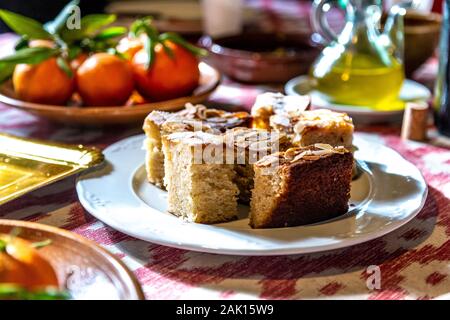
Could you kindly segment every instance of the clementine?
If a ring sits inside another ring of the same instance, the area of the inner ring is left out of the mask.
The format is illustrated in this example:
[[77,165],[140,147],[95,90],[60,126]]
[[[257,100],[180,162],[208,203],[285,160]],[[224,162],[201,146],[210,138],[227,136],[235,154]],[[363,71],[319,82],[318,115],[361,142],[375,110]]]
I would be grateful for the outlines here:
[[35,65],[25,64],[19,64],[16,66],[12,77],[14,89],[19,98],[26,101],[45,104],[57,105],[61,105],[65,104],[72,94],[74,90],[74,79],[68,76],[58,65],[55,58],[53,57]]
[[131,61],[136,53],[142,49],[143,47],[143,43],[140,38],[134,38],[126,37],[121,39],[116,47],[117,51],[122,54],[128,59]]
[[6,235],[0,235],[0,240],[6,242],[7,246],[4,252],[0,252],[0,283],[11,283],[19,285],[29,289],[40,287],[53,286],[58,287],[58,280],[55,271],[48,261],[38,252],[38,250],[32,247],[30,242],[23,239]]
[[70,67],[75,71],[87,60],[88,56],[89,55],[83,52],[82,52],[75,58],[70,61]]
[[114,55],[106,53],[96,53],[88,58],[78,69],[76,73],[76,77],[77,89],[85,104],[96,106],[106,106],[123,105],[127,100],[131,94],[134,88],[134,82],[132,70],[128,62]]
[[166,100],[188,95],[198,86],[200,75],[197,57],[181,46],[170,41],[165,41],[166,46],[170,48],[173,53],[173,58],[165,51],[161,43],[158,43],[155,47],[155,55],[154,60],[150,68],[146,69],[146,65],[149,59],[148,55],[144,49],[137,52],[133,59],[132,64],[138,92],[143,96],[151,100],[159,101]]

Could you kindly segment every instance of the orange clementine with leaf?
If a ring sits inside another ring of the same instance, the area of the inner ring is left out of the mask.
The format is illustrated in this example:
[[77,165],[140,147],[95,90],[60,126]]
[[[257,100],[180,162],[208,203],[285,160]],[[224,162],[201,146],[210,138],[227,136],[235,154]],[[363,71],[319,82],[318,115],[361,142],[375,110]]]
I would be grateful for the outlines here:
[[75,71],[87,60],[88,56],[88,54],[83,52],[79,54],[75,58],[70,61],[70,67]]
[[116,50],[127,58],[127,59],[132,60],[135,54],[143,48],[143,43],[141,39],[139,38],[134,38],[126,37],[121,39],[116,47]]
[[159,101],[166,100],[188,95],[198,86],[200,75],[196,56],[183,47],[170,41],[166,41],[165,44],[172,53],[172,56],[166,51],[161,43],[156,44],[154,51],[154,60],[148,69],[146,67],[149,57],[147,53],[144,49],[140,50],[134,57],[132,63],[138,92],[143,96],[151,100]]
[[130,96],[134,88],[134,82],[132,70],[129,62],[111,54],[105,53],[96,53],[88,58],[78,69],[76,73],[76,80],[78,92],[86,105],[99,106],[110,106],[123,105]]
[[0,283],[7,283],[16,284],[29,289],[51,286],[58,287],[58,281],[56,273],[50,263],[32,246],[30,242],[20,238],[0,234],[0,240],[7,244],[3,251],[0,251]]
[[15,92],[20,99],[30,102],[54,105],[61,105],[65,104],[72,94],[74,90],[74,79],[72,78],[58,66],[56,58],[52,57],[40,63],[34,65],[28,64],[19,64],[15,67],[12,79]]

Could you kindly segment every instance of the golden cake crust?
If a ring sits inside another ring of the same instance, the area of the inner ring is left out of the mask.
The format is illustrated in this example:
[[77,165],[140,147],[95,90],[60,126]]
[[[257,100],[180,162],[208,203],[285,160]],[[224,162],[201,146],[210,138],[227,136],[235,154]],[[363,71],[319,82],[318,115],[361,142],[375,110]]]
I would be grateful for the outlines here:
[[319,109],[315,110],[307,110],[294,117],[290,117],[285,115],[275,115],[270,118],[270,124],[272,128],[278,131],[285,132],[291,136],[293,143],[301,146],[305,146],[317,143],[327,143],[336,146],[342,145],[347,147],[351,147],[354,128],[352,120],[347,114],[335,112],[325,109]]
[[311,101],[309,96],[287,96],[280,93],[275,93],[267,92],[257,96],[256,100],[251,110],[251,114],[253,117],[253,127],[261,129],[270,129],[270,118],[275,115],[283,116],[287,118],[295,117],[299,115],[310,107]]
[[235,182],[239,189],[239,200],[244,203],[249,203],[251,196],[251,191],[254,185],[253,183],[254,175],[253,164],[263,157],[276,152],[284,150],[288,147],[290,142],[287,136],[283,133],[258,129],[243,128],[239,127],[227,131],[224,138],[228,147],[234,149],[235,164],[234,169],[236,173]]
[[147,137],[144,146],[146,150],[146,169],[148,181],[158,186],[163,188],[164,168],[164,156],[162,150],[162,144],[161,137],[175,132],[190,131],[202,131],[219,134],[229,129],[240,125],[245,126],[249,124],[250,120],[250,115],[246,112],[229,112],[222,110],[214,109],[210,109],[202,105],[197,105],[187,104],[183,110],[173,113],[162,111],[153,111],[146,117],[143,127]]
[[328,157],[334,154],[342,154],[349,153],[349,150],[342,146],[334,147],[328,144],[316,143],[316,144],[304,147],[294,147],[290,148],[283,152],[279,152],[271,154],[255,163],[255,166],[262,167],[266,167],[270,166],[274,164],[281,165],[294,165],[298,163],[302,163],[306,161],[315,161],[321,158]]
[[156,127],[161,128],[164,134],[179,131],[191,131],[194,129],[194,125],[199,123],[205,128],[215,131],[224,132],[225,130],[239,126],[246,126],[250,120],[250,115],[246,112],[228,112],[223,110],[208,108],[203,105],[193,105],[188,103],[183,110],[173,113],[155,110],[150,113],[144,121],[143,128],[146,134],[150,134],[152,129]]
[[163,141],[166,141],[174,143],[183,143],[191,146],[204,145],[214,144],[215,145],[224,145],[224,137],[221,135],[212,134],[207,132],[199,131],[189,132],[191,131],[179,131],[181,132],[176,132],[166,135],[162,137]]

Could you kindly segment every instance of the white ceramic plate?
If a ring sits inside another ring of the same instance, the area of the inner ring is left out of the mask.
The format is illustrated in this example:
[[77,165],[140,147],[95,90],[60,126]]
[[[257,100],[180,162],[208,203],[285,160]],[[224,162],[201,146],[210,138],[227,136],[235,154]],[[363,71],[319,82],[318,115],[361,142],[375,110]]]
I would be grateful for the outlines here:
[[[388,123],[396,123],[401,122],[403,115],[403,110],[389,111],[376,111],[368,107],[337,104],[330,104],[321,94],[316,91],[312,90],[311,84],[307,75],[303,75],[292,79],[286,83],[284,90],[287,95],[303,95],[308,94],[311,96],[313,108],[325,108],[340,112],[346,112],[354,121],[357,124]],[[412,80],[406,79],[403,84],[400,94],[400,99],[404,101],[428,100],[431,96],[431,92],[423,85]]]
[[245,255],[271,255],[294,254],[316,252],[350,246],[379,237],[398,228],[413,218],[423,206],[427,195],[427,186],[419,170],[393,150],[377,143],[369,141],[361,135],[356,135],[355,144],[359,149],[355,155],[359,161],[362,172],[359,178],[352,182],[350,209],[348,213],[336,219],[312,225],[275,229],[250,229],[246,215],[247,207],[241,206],[241,219],[227,223],[212,225],[205,225],[186,222],[166,212],[166,192],[148,183],[145,178],[143,141],[144,135],[127,138],[109,147],[104,152],[107,162],[103,168],[81,175],[77,184],[78,195],[82,204],[91,214],[113,228],[137,238],[159,244],[190,250],[222,254]]

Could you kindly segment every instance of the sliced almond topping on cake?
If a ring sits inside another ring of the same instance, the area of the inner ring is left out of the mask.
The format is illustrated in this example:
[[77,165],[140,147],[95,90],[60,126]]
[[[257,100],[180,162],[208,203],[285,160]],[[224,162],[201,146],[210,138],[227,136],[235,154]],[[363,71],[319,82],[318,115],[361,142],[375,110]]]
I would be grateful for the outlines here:
[[224,140],[223,141],[223,136],[219,135],[212,134],[200,131],[189,132],[190,131],[176,132],[168,135],[163,138],[173,142],[181,142],[192,145],[205,144],[223,144]]
[[317,143],[313,145],[316,146],[314,147],[324,150],[330,150],[334,148],[331,145],[322,143]]
[[290,148],[285,151],[284,156],[285,158],[290,159],[294,158],[295,156],[298,152],[299,148],[295,147],[296,148]]
[[280,159],[278,154],[276,153],[267,156],[263,158],[256,163],[259,166],[270,166],[276,163],[279,163]]
[[233,145],[239,148],[243,148],[252,150],[254,151],[271,150],[278,149],[286,144],[288,139],[284,133],[275,132],[275,131],[270,132],[265,130],[244,128],[233,128],[235,129],[228,130],[225,134],[225,139],[228,145]]
[[319,160],[321,157],[317,155],[306,155],[301,158],[304,160],[310,160],[312,161]]
[[314,110],[310,110],[302,112],[299,116],[292,120],[296,123],[294,127],[294,131],[299,134],[303,132],[305,128],[313,127],[324,128],[337,126],[344,125],[349,125],[353,126],[352,119],[345,113],[334,112],[330,110],[326,109],[318,109]]
[[308,151],[304,151],[299,154],[295,156],[294,157],[291,161],[292,162],[293,162],[297,161],[301,159],[307,155],[309,150]]
[[287,96],[280,93],[275,93],[267,92],[257,96],[257,98],[251,110],[251,113],[254,118],[253,126],[262,129],[267,129],[271,127],[281,126],[286,127],[291,127],[291,118],[299,116],[302,112],[309,108],[311,100],[309,96]]
[[287,127],[291,126],[291,124],[290,120],[287,116],[277,114],[279,115],[274,115],[271,117],[270,118],[270,122],[271,126],[282,126]]
[[304,160],[313,161],[318,160],[322,157],[335,153],[343,154],[342,153],[350,152],[342,146],[338,147],[333,147],[329,145],[325,144],[317,144],[312,146],[304,147],[293,147],[288,149],[284,152],[278,152],[263,158],[259,161],[257,163],[258,166],[265,166],[272,165],[274,162],[273,158],[275,158],[281,163],[294,163],[300,160]]
[[276,114],[281,114],[286,113],[292,116],[296,115],[307,109],[309,106],[311,101],[309,96],[290,96],[279,93],[266,92],[258,95],[254,104],[251,111],[252,115],[257,116],[263,114],[267,115]]

